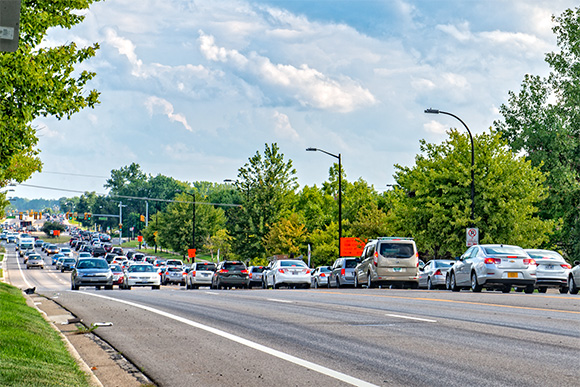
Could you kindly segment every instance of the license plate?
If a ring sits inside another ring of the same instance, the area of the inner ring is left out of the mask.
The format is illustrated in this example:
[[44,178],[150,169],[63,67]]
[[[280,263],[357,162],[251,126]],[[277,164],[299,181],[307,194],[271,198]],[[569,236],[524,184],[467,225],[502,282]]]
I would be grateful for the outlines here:
[[508,273],[508,278],[518,278],[518,273],[516,272],[508,272],[507,275]]
[[554,265],[546,265],[546,269],[550,270],[554,269]]
[[403,268],[394,268],[393,271],[396,272],[402,272],[403,270]]

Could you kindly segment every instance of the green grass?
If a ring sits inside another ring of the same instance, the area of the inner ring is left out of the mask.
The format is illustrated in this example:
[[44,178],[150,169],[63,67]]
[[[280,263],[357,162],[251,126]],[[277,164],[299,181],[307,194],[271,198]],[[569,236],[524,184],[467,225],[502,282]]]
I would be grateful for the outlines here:
[[90,386],[87,375],[82,372],[66,348],[64,343],[59,335],[41,315],[36,309],[28,306],[20,290],[4,283],[0,283],[0,386]]

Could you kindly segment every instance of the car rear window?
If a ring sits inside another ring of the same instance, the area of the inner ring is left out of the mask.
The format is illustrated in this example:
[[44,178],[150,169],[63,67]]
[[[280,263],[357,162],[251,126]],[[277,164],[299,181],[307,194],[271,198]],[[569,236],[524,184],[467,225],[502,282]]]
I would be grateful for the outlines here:
[[353,259],[351,260],[345,260],[345,268],[355,268],[357,265],[357,260]]
[[435,262],[435,267],[438,268],[448,268],[452,266],[453,264],[454,263],[444,262]]
[[325,266],[326,267],[321,267],[320,270],[320,272],[329,272],[331,271],[330,268]]
[[244,264],[238,263],[225,263],[223,267],[227,270],[245,270],[246,268]]
[[287,267],[298,266],[305,267],[306,265],[304,262],[300,261],[282,261],[280,265],[282,267]]
[[172,272],[181,272],[182,270],[181,268],[175,267],[169,267],[168,266],[167,271]]
[[414,255],[414,251],[413,244],[407,243],[392,243],[384,242],[380,244],[380,249],[379,251],[381,256],[385,257],[396,258],[410,258]]
[[520,247],[512,246],[489,246],[483,248],[484,252],[488,255],[518,255],[522,256],[526,254],[525,253]]
[[262,267],[256,267],[252,268],[252,272],[255,273],[260,273],[264,272],[265,268],[261,266]]
[[537,259],[552,259],[563,260],[563,257],[558,253],[554,251],[538,250],[526,250],[526,251],[530,257]]
[[196,265],[196,270],[205,271],[215,271],[216,269],[216,268],[215,264],[209,263],[199,263],[197,264]]

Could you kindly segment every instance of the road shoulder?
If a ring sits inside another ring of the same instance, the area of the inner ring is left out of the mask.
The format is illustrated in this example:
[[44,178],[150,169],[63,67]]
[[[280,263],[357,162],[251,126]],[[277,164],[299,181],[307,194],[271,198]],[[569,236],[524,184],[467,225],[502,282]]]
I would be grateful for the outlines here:
[[156,385],[131,363],[106,342],[92,332],[83,333],[88,330],[83,323],[55,301],[38,294],[28,296],[29,303],[41,311],[46,320],[50,322],[53,327],[61,333],[63,337],[70,345],[69,350],[82,368],[93,376],[91,382],[96,386],[112,387],[121,386],[125,387],[152,386]]

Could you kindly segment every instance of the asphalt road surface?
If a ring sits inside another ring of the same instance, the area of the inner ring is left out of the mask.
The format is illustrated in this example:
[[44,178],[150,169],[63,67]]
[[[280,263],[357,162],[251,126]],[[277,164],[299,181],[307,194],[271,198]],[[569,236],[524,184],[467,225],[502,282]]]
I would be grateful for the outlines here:
[[480,293],[415,290],[370,289],[250,290],[187,290],[178,286],[163,286],[161,290],[134,288],[130,290],[99,290],[84,287],[79,291],[70,291],[70,274],[56,271],[47,258],[45,269],[26,270],[10,246],[5,267],[9,281],[22,289],[36,286],[36,292],[56,300],[88,325],[101,322],[113,325],[99,327],[95,332],[133,362],[156,383],[163,386],[347,386],[575,386],[580,385],[580,296],[551,292],[544,294],[485,292]]

